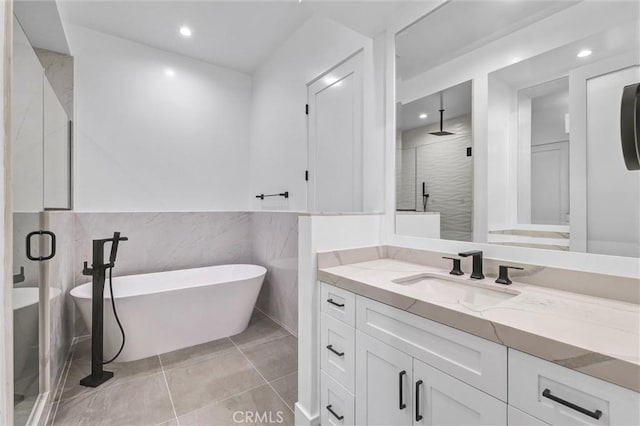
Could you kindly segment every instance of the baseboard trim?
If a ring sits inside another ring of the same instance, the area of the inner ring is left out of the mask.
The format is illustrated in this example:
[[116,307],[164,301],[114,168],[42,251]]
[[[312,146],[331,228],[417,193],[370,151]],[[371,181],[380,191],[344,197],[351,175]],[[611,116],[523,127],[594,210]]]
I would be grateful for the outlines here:
[[296,426],[320,426],[320,419],[319,415],[310,416],[305,408],[297,401],[295,404],[295,422]]

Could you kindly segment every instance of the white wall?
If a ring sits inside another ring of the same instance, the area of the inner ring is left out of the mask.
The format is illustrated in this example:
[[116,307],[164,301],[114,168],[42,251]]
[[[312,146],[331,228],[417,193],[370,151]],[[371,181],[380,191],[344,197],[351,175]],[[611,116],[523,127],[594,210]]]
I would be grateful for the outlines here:
[[567,87],[567,90],[559,93],[553,93],[549,95],[532,99],[531,104],[531,146],[562,141],[569,139],[569,135],[565,126],[565,116],[569,111],[568,100],[569,92]]
[[488,200],[487,209],[488,230],[506,229],[516,223],[517,179],[510,179],[511,174],[516,171],[517,151],[510,146],[518,126],[512,126],[518,115],[512,88],[501,80],[489,74],[488,81],[489,86],[488,109],[488,140],[489,140],[487,156],[488,165],[487,170],[487,196]]
[[[75,62],[76,105],[75,130],[75,208],[79,211],[169,211],[246,210],[249,206],[249,133],[251,90],[251,78],[247,75],[79,27],[69,25],[67,32]],[[170,77],[164,73],[169,68],[176,74]]]
[[[381,189],[383,185],[382,135],[376,133],[377,129],[374,120],[375,109],[373,40],[323,17],[313,16],[294,32],[254,74],[250,153],[251,161],[251,195],[254,209],[275,209],[304,211],[307,207],[307,184],[304,179],[304,173],[307,168],[307,122],[303,107],[307,102],[307,84],[358,51],[363,49],[364,109],[364,210],[381,210],[383,203]],[[286,200],[280,197],[260,200],[254,198],[255,194],[266,193],[277,193],[289,190],[290,198]]]

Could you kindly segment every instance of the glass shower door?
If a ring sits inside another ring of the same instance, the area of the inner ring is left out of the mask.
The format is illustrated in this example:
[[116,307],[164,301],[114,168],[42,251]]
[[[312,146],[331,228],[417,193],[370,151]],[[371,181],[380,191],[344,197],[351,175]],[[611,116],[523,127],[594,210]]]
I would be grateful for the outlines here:
[[[26,424],[42,390],[41,355],[41,330],[43,283],[44,266],[39,257],[45,257],[45,240],[41,234],[43,214],[43,69],[18,21],[14,17],[12,107],[12,175],[13,245],[14,283],[13,288],[14,425]],[[29,247],[26,241],[30,234]]]

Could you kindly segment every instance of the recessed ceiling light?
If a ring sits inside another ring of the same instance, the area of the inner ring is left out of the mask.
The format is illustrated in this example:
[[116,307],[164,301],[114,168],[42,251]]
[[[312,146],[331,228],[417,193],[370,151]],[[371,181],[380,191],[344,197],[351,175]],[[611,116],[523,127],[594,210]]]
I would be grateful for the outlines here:
[[419,118],[422,119],[426,119],[428,116],[428,114],[424,113],[423,113],[419,115]]
[[586,57],[592,54],[592,51],[588,49],[583,49],[585,50],[581,50],[577,55],[577,57],[581,58]]
[[190,28],[186,26],[182,26],[179,31],[182,36],[187,37],[191,37],[192,33],[191,29]]
[[173,77],[175,75],[175,71],[172,69],[167,68],[166,70],[165,68],[165,75],[167,75],[169,77]]

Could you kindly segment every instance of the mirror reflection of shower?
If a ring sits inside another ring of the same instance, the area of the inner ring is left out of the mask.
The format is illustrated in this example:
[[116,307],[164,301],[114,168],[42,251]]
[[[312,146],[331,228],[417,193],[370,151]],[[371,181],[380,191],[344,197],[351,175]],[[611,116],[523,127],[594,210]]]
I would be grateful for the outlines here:
[[472,125],[471,113],[472,82],[468,81],[406,103],[400,101],[397,105],[396,160],[396,233],[464,241],[472,241],[473,191]]

